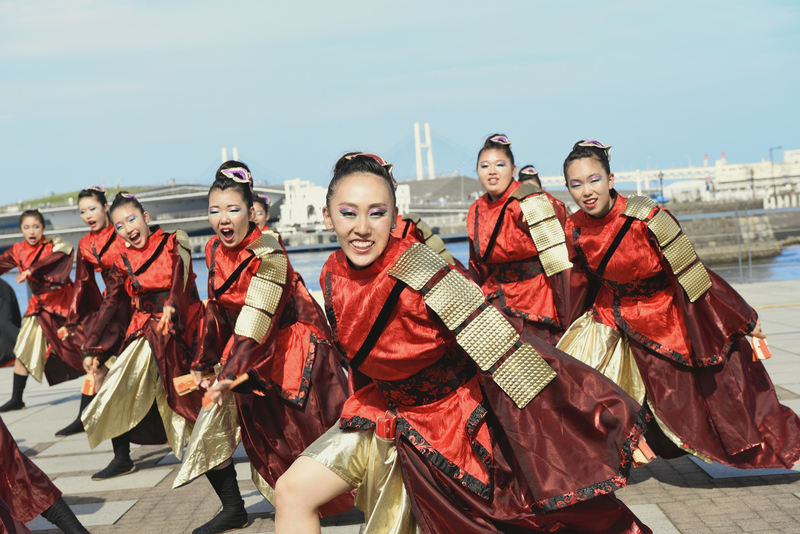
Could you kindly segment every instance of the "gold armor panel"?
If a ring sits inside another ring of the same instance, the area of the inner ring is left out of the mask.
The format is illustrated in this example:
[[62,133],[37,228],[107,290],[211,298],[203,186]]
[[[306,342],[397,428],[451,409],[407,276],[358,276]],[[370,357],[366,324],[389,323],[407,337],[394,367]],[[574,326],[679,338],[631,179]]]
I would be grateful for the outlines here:
[[236,322],[235,333],[242,336],[248,337],[254,340],[258,343],[262,342],[268,331],[271,323],[271,318],[264,313],[252,307],[245,305],[242,309]]
[[68,256],[73,250],[73,246],[69,243],[63,242],[59,236],[54,236],[50,239],[53,244],[53,253],[60,252]]
[[530,344],[525,343],[504,362],[493,375],[493,379],[509,396],[521,410],[556,376],[555,372]]
[[462,275],[456,271],[451,271],[441,280],[432,289],[425,297],[426,304],[435,311],[449,329],[453,330],[462,324],[484,301],[484,297],[481,291]]
[[288,264],[286,256],[281,253],[277,254],[269,254],[262,256],[262,260],[256,274],[258,278],[275,282],[282,285],[286,283]]
[[645,220],[650,213],[657,205],[653,200],[647,197],[635,195],[628,198],[625,210],[623,212],[624,215],[636,218],[640,220]]
[[569,260],[569,253],[565,243],[561,244],[540,252],[538,257],[547,276],[551,276],[572,267],[573,265]]
[[669,245],[663,249],[664,256],[670,264],[674,273],[677,275],[696,260],[697,256],[686,234],[682,234]]
[[388,272],[389,275],[408,284],[413,289],[419,291],[438,271],[447,266],[447,262],[428,246],[420,243],[416,243],[406,250]]
[[504,316],[492,306],[488,306],[457,335],[457,342],[478,365],[482,370],[486,371],[514,345],[519,339],[517,332]]
[[704,266],[701,262],[697,262],[685,272],[678,277],[679,282],[686,292],[691,302],[695,301],[703,295],[707,290],[711,288],[712,284],[711,280]]
[[271,315],[274,314],[279,304],[283,290],[282,286],[276,284],[258,277],[252,277],[247,291],[245,303],[246,305],[263,310]]
[[656,237],[660,246],[663,247],[679,234],[681,231],[678,225],[668,213],[663,210],[657,210],[656,214],[647,224],[649,229]]
[[560,223],[557,218],[553,218],[546,221],[541,222],[529,227],[529,230],[538,251],[546,250],[557,245],[565,243],[565,233]]
[[542,221],[556,216],[555,212],[546,195],[542,194],[538,195],[530,196],[519,202],[528,225],[532,226]]
[[265,256],[276,250],[283,251],[277,238],[271,233],[264,233],[262,235],[249,245],[246,248],[254,252],[258,256],[263,258]]

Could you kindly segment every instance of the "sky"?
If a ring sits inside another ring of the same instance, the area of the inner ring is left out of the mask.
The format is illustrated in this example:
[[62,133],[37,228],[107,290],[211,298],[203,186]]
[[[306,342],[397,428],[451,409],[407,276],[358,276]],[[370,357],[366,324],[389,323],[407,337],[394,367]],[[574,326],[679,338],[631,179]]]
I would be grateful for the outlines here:
[[168,183],[210,183],[221,160],[221,147],[237,147],[240,158],[251,166],[255,179],[274,184],[297,177],[325,186],[337,157],[350,150],[377,152],[396,164],[396,177],[414,175],[413,122],[430,122],[437,172],[457,171],[474,176],[476,155],[486,136],[499,131],[509,135],[518,165],[533,163],[543,175],[556,175],[575,141],[592,137],[612,146],[612,170],[699,165],[707,152],[712,163],[725,150],[729,163],[754,162],[769,157],[769,147],[800,148],[800,4],[795,1],[558,2],[524,1],[359,2],[179,1],[0,0],[0,164],[3,172],[0,205],[99,184],[130,186]]

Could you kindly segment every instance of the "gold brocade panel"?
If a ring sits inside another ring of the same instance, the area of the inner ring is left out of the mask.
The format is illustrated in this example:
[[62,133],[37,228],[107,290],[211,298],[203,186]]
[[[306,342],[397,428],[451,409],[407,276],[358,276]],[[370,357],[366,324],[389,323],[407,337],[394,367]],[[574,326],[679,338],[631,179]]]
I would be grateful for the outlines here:
[[22,363],[28,372],[37,382],[41,383],[46,363],[47,342],[44,336],[43,331],[39,323],[37,315],[22,317],[21,326],[14,349],[14,353],[19,361]]

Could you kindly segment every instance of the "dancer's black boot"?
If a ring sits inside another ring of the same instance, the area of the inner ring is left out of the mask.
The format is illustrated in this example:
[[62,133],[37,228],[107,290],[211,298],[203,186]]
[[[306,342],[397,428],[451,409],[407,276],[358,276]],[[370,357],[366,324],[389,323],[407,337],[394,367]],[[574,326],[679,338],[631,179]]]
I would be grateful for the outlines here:
[[23,394],[28,377],[28,375],[21,375],[14,373],[13,380],[13,391],[11,400],[6,403],[2,406],[0,406],[0,412],[5,412],[25,409],[25,405],[22,400]]
[[130,431],[112,439],[112,443],[114,451],[114,458],[106,468],[92,476],[92,480],[103,480],[129,474],[137,469],[130,457]]
[[248,524],[248,517],[236,478],[236,472],[232,460],[226,468],[208,471],[206,475],[220,499],[223,509],[209,522],[194,530],[192,534],[217,534],[233,530],[245,528]]
[[83,526],[61,496],[59,499],[49,508],[41,513],[42,517],[52,523],[66,534],[90,534],[88,530]]
[[64,437],[80,433],[85,431],[81,418],[82,413],[94,397],[94,395],[90,395],[82,394],[81,399],[78,417],[68,426],[56,432],[55,437]]

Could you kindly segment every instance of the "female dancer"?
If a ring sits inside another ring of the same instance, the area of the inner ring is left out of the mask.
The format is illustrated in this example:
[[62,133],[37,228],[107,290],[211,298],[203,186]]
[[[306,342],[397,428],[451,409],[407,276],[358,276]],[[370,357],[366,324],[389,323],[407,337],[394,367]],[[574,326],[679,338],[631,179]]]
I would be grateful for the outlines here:
[[[27,210],[20,215],[20,228],[25,240],[15,244],[0,255],[0,275],[17,266],[20,273],[16,282],[27,281],[32,295],[25,313],[14,350],[17,358],[15,362],[12,399],[0,407],[0,412],[24,409],[23,394],[29,373],[40,383],[44,372],[50,385],[83,376],[83,366],[79,348],[70,340],[61,340],[57,332],[65,324],[73,289],[71,275],[73,250],[70,244],[62,242],[59,237],[48,238],[44,236],[45,220],[38,210]],[[46,356],[48,344],[50,355]]]
[[[76,258],[76,268],[74,289],[67,319],[66,331],[74,335],[80,324],[83,332],[78,332],[77,341],[83,340],[85,331],[89,330],[103,299],[94,275],[98,271],[106,284],[114,260],[125,250],[125,241],[116,234],[108,216],[108,206],[104,189],[100,186],[93,186],[78,192],[78,206],[80,215],[91,231],[80,240]],[[57,437],[68,436],[85,431],[80,416],[93,398],[96,391],[100,389],[108,369],[105,365],[94,368],[92,359],[84,360],[84,367],[94,384],[92,391],[82,393],[78,417],[69,425],[56,433]],[[102,332],[113,355],[119,353],[130,318],[130,305],[121,305],[113,319]]]
[[266,195],[258,194],[253,194],[253,206],[254,210],[252,220],[260,230],[264,231],[270,229],[268,225],[270,214],[269,215],[270,199]]
[[3,482],[0,486],[0,505],[4,504],[9,510],[10,514],[3,514],[0,506],[0,532],[30,532],[23,525],[40,515],[68,534],[89,534],[63,499],[61,491],[55,486],[47,475],[43,472],[24,454],[20,450],[2,419],[0,417],[0,478]]
[[114,315],[132,299],[135,307],[125,338],[125,347],[108,373],[102,387],[81,416],[92,449],[105,439],[112,439],[115,455],[109,466],[94,475],[92,480],[101,480],[129,473],[135,470],[130,454],[130,443],[163,443],[168,440],[176,456],[180,458],[201,404],[199,392],[179,397],[172,385],[172,379],[188,373],[197,342],[197,335],[204,310],[196,289],[186,235],[182,232],[166,233],[158,227],[148,228],[149,214],[132,194],[118,193],[108,212],[116,232],[126,243],[126,250],[117,256],[106,280],[106,296],[86,337],[83,350],[85,356],[95,358],[94,369],[104,364],[113,353],[112,342],[104,334],[106,326],[113,320]]
[[611,378],[655,415],[646,437],[657,453],[668,458],[686,453],[742,468],[778,467],[789,468],[800,458],[800,420],[791,410],[780,405],[770,380],[761,362],[754,361],[744,335],[764,338],[756,312],[722,279],[704,266],[671,214],[646,197],[625,198],[613,191],[614,175],[610,171],[608,152],[611,147],[593,140],[577,142],[563,164],[567,187],[580,210],[567,220],[567,235],[575,250],[576,269],[586,269],[593,284],[584,284],[584,293],[590,295],[585,306],[579,306],[575,316],[592,307],[567,330],[558,346]]
[[[201,343],[195,356],[192,372],[198,382],[220,362],[226,365],[216,389],[232,384],[230,379],[245,375],[249,380],[236,388],[235,402],[231,396],[224,397],[220,410],[201,413],[191,439],[182,470],[174,484],[180,486],[204,471],[223,504],[222,511],[209,522],[196,530],[194,534],[212,534],[246,526],[248,518],[238,489],[235,469],[229,457],[238,443],[238,427],[252,466],[254,482],[267,499],[274,503],[273,488],[278,478],[304,449],[337,422],[344,401],[347,397],[346,380],[336,352],[331,346],[329,329],[319,308],[294,270],[272,231],[262,233],[251,220],[254,202],[249,169],[242,163],[230,160],[221,166],[209,191],[209,221],[216,234],[206,245],[206,259],[209,270],[209,295]],[[352,508],[352,499],[344,499],[323,513],[343,512]]]
[[367,532],[507,532],[512,531],[649,532],[611,492],[624,483],[644,421],[644,413],[611,382],[526,331],[519,333],[498,310],[485,302],[481,291],[428,247],[390,236],[396,216],[394,189],[388,174],[373,154],[360,154],[336,163],[324,211],[326,227],[335,232],[342,248],[326,261],[321,276],[334,335],[353,368],[370,377],[373,383],[357,391],[345,404],[340,422],[313,444],[277,482],[276,532],[320,532],[316,509],[330,499],[358,486],[356,502],[367,514]]
[[555,344],[568,324],[569,255],[563,230],[566,214],[563,204],[544,192],[531,181],[515,182],[516,169],[510,141],[504,134],[496,134],[487,138],[478,156],[477,169],[479,181],[487,192],[471,206],[467,219],[467,229],[471,243],[470,254],[470,269],[473,279],[480,285],[487,300],[508,315],[522,319],[526,327],[546,341]]

